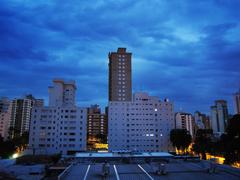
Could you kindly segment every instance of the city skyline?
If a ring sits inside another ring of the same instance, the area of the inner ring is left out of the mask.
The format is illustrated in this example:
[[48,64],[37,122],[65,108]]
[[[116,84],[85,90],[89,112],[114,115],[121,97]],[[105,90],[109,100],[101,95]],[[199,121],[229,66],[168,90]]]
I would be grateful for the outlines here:
[[[0,72],[1,88],[0,95],[12,98],[19,97],[30,93],[39,98],[44,98],[47,104],[47,92],[46,88],[53,78],[60,77],[67,79],[74,79],[78,85],[77,99],[80,106],[89,106],[97,103],[102,107],[107,105],[108,97],[108,52],[115,52],[118,47],[125,47],[133,54],[132,65],[133,92],[146,91],[163,99],[167,97],[175,103],[175,111],[184,111],[192,113],[196,110],[209,114],[212,103],[218,99],[228,100],[229,113],[233,114],[233,95],[240,87],[238,66],[240,66],[239,55],[239,20],[240,14],[237,9],[240,5],[238,1],[225,2],[221,1],[213,1],[193,2],[189,1],[179,2],[155,1],[149,4],[143,1],[123,1],[119,2],[109,1],[100,1],[94,4],[70,1],[59,4],[51,2],[22,2],[11,0],[2,2],[0,9],[0,21],[1,29],[0,37],[3,42],[0,46]],[[119,13],[112,13],[119,10]]]

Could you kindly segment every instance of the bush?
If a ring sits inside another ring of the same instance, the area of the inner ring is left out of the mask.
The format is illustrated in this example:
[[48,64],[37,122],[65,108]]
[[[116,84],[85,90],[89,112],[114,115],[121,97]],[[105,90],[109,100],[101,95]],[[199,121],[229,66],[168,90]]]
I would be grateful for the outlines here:
[[16,159],[16,164],[46,164],[57,163],[58,161],[61,157],[60,153],[55,155],[30,155],[22,156]]

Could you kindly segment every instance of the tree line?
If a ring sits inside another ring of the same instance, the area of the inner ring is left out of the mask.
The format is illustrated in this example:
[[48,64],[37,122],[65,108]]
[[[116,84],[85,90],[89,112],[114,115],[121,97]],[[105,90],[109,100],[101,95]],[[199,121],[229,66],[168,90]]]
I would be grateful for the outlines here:
[[4,141],[4,140],[0,135],[0,157],[3,158],[11,158],[14,153],[19,152],[23,150],[27,147],[28,144],[29,134],[27,131],[20,136],[15,137],[11,139],[12,138],[8,138],[8,139]]
[[192,142],[192,151],[200,155],[201,155],[202,159],[206,159],[206,153],[208,153],[212,155],[223,156],[225,159],[224,163],[227,164],[233,164],[236,162],[240,162],[240,114],[236,114],[238,115],[235,115],[229,120],[228,125],[226,129],[226,133],[222,134],[220,138],[216,138],[214,137],[212,129],[198,129],[197,131],[194,140],[192,137],[186,129],[173,129],[170,134],[170,139],[173,145],[173,146],[177,148],[177,150],[181,150],[185,153],[189,146]]

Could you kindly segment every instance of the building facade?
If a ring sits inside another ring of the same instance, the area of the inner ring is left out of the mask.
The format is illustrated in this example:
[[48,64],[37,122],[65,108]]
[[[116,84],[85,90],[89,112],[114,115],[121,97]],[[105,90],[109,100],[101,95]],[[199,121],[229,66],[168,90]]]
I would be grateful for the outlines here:
[[11,102],[7,97],[6,99],[5,97],[0,99],[0,136],[5,140],[7,139],[9,135],[8,135],[10,123],[11,113]]
[[106,144],[107,142],[107,132],[108,128],[107,116],[105,113],[101,113],[101,110],[98,105],[92,105],[89,109],[88,107],[87,122],[87,145],[88,145],[87,149],[90,150],[95,150],[96,148],[96,146],[95,145],[99,143],[102,144],[102,143]]
[[198,128],[199,129],[209,129],[211,128],[209,118],[207,115],[202,113],[198,111],[197,110],[194,114],[195,125],[196,124]]
[[109,53],[109,101],[131,101],[132,97],[132,79],[131,60],[132,54],[128,52],[126,52],[126,48],[118,48],[117,52],[113,52]]
[[49,87],[49,107],[34,107],[32,113],[32,117],[30,129],[29,142],[29,149],[31,149],[34,154],[54,154],[58,153],[65,154],[71,154],[82,151],[86,150],[87,118],[87,108],[83,108],[75,106],[75,98],[76,86],[74,81],[65,81],[61,79],[55,79],[53,82],[54,86]]
[[228,117],[228,113],[227,102],[224,100],[219,100],[215,101],[215,106],[211,106],[211,116],[210,114],[211,125],[214,134],[221,134],[225,132],[225,129],[227,125]]
[[173,150],[170,141],[170,132],[174,127],[174,115],[173,104],[167,100],[161,101],[156,97],[150,96],[146,93],[137,93],[133,95],[133,100],[127,102],[111,101],[109,102],[108,115],[108,131],[109,135],[108,137],[109,151],[119,151],[123,150],[145,152],[162,151],[166,151]]
[[234,109],[236,114],[240,114],[240,89],[239,92],[235,93],[234,96]]
[[30,125],[32,108],[35,106],[42,107],[44,103],[43,99],[35,99],[32,95],[28,95],[21,99],[16,99],[12,100],[11,107],[11,113],[10,128],[9,132],[10,134],[10,138],[14,138],[15,137],[20,136],[24,133],[29,132],[29,127]]
[[188,130],[192,137],[193,135],[194,137],[194,123],[193,116],[189,113],[179,112],[175,114],[175,128],[178,129],[184,129]]

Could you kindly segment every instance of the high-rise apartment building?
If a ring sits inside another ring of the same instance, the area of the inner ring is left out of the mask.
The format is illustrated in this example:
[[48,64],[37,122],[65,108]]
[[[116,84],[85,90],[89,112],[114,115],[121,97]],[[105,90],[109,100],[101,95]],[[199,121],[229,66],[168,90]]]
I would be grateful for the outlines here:
[[128,52],[126,52],[126,48],[118,48],[117,52],[113,52],[109,53],[109,101],[131,101],[132,97],[132,79],[131,64],[131,60],[132,54]]
[[29,129],[31,117],[32,108],[35,106],[43,106],[44,102],[43,99],[35,99],[32,95],[28,95],[21,99],[16,99],[12,100],[11,113],[10,128],[9,132],[10,134],[10,138],[14,138],[15,137],[20,136],[24,133],[29,131]]
[[239,92],[235,93],[234,96],[234,106],[235,112],[236,114],[240,114],[240,89]]
[[29,142],[29,149],[32,149],[33,153],[38,154],[53,154],[57,153],[66,154],[71,154],[85,150],[86,150],[87,134],[87,108],[83,108],[75,106],[75,98],[76,86],[74,81],[65,81],[61,79],[55,79],[53,82],[53,86],[49,87],[49,107],[34,107],[32,113],[32,117],[30,129]]
[[0,99],[0,135],[5,141],[8,137],[8,134],[10,122],[11,114],[11,101],[9,99],[4,97]]
[[161,101],[156,97],[150,96],[146,93],[135,93],[132,101],[125,102],[113,101],[109,101],[108,112],[108,137],[109,151],[118,151],[122,150],[151,152],[156,151],[165,151],[172,150],[172,146],[170,140],[170,132],[174,127],[174,115],[173,104],[167,100]]
[[217,134],[221,134],[225,132],[225,129],[227,125],[228,117],[228,113],[227,102],[224,100],[219,100],[215,101],[215,106],[211,106],[211,117],[210,115],[211,122],[211,126],[213,130],[213,133]]
[[87,148],[88,150],[92,150],[96,149],[96,144],[101,143],[107,143],[107,121],[107,116],[105,113],[101,113],[101,110],[98,105],[92,105],[89,109],[88,107],[87,122],[87,143],[88,147]]
[[179,112],[175,114],[175,123],[176,127],[174,128],[179,129],[184,129],[188,130],[192,137],[194,134],[194,123],[192,115],[189,113]]

